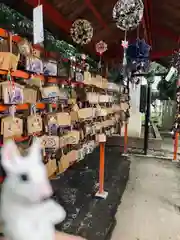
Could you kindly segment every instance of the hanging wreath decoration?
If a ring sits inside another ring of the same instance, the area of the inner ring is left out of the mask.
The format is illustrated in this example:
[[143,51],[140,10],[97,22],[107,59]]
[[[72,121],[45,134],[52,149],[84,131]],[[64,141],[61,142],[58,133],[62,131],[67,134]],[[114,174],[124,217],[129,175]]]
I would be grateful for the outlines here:
[[93,36],[93,28],[90,22],[84,19],[78,19],[73,23],[71,28],[70,31],[71,36],[74,42],[81,45],[85,45],[89,43],[91,40]]
[[118,0],[113,9],[113,14],[112,14],[114,21],[115,19],[116,25],[117,27],[124,31],[135,29],[139,24],[142,19],[143,15],[144,7],[142,0]]

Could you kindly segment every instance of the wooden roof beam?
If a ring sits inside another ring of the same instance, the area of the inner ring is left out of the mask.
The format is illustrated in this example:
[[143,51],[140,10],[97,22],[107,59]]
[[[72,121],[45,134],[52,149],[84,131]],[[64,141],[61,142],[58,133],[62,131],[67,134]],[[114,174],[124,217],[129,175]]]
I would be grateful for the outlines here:
[[[150,58],[150,59],[156,61],[162,58],[167,57],[172,55],[174,51],[173,49],[169,50],[162,51],[152,52]],[[120,54],[119,56],[115,54],[113,55],[112,55],[110,59],[111,59],[111,61],[115,60],[115,61],[119,62],[119,61],[121,58]]]
[[168,50],[155,52],[153,53],[152,51],[151,58],[152,60],[156,60],[161,58],[170,56],[174,53],[174,49],[170,49],[172,50]]
[[[47,2],[47,0],[40,0],[40,4],[44,5],[43,6],[43,9],[44,17],[49,19],[53,24],[61,30],[65,32],[68,36],[70,33],[70,29],[72,25],[72,21],[68,20],[67,19],[63,17],[63,15],[56,10],[52,5]],[[93,48],[91,44],[87,44],[89,45],[85,47],[82,49],[86,51],[85,52],[93,56],[94,58],[94,55],[92,50]],[[24,0],[24,2],[26,2],[30,6],[34,8],[37,7],[37,0]]]
[[[50,4],[45,0],[40,0],[40,4],[44,5],[43,6],[43,9],[45,17],[49,18],[54,24],[67,33],[69,33],[70,27],[71,29],[72,22],[66,19]],[[23,1],[27,3],[34,8],[38,6],[37,5],[38,1],[36,0],[25,0]]]
[[150,36],[152,46],[151,44],[152,48],[153,46],[153,33],[152,18],[153,15],[152,10],[152,0],[146,0],[148,8],[147,7],[148,19],[149,22]]
[[110,31],[109,27],[108,26],[103,19],[101,15],[98,11],[94,6],[91,1],[92,0],[84,0],[84,1],[87,6],[92,12],[100,24],[104,29],[108,29]]
[[174,41],[174,42],[178,42],[179,36],[174,33],[174,32],[167,28],[165,28],[161,26],[156,25],[156,26],[153,27],[154,33],[155,31],[157,35],[166,37]]
[[152,35],[150,23],[149,10],[148,12],[149,7],[148,4],[149,6],[148,0],[145,0],[144,3],[144,20],[147,32],[148,39],[148,43],[152,46]]

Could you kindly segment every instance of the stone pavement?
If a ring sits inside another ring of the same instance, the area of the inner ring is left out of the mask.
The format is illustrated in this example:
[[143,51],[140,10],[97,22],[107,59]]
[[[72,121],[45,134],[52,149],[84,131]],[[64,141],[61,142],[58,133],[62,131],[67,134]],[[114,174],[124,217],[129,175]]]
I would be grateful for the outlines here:
[[112,236],[111,240],[170,240],[168,239],[176,240],[180,240],[180,170],[176,164],[166,160],[164,161],[151,158],[131,157],[131,164],[130,177],[124,194],[122,198],[122,202],[119,207],[116,215],[117,223]]

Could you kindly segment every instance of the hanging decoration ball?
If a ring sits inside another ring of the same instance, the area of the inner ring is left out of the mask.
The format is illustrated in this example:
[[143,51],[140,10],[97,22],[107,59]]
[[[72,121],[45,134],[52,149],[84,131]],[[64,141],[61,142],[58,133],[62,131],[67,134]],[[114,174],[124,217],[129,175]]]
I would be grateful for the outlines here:
[[116,25],[117,27],[124,31],[135,29],[139,24],[142,19],[143,15],[144,7],[142,0],[118,0],[113,9],[113,14],[112,14],[114,21],[115,19]]
[[97,53],[101,55],[105,52],[106,52],[108,48],[107,49],[107,44],[105,42],[101,41],[99,42],[95,45],[96,51]]
[[71,36],[74,42],[81,45],[85,45],[89,43],[91,40],[93,36],[93,28],[90,22],[84,19],[78,19],[73,23],[71,28],[70,31]]

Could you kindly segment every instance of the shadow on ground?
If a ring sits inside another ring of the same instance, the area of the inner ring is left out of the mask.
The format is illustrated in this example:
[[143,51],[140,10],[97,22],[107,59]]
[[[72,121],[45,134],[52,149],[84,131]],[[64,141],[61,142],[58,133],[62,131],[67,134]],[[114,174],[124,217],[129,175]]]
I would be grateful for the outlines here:
[[115,223],[115,215],[127,183],[129,175],[130,162],[125,157],[121,156],[118,148],[107,148],[105,155],[105,190],[107,190],[109,194],[107,200],[100,200],[95,198],[94,195],[97,192],[98,186],[99,151],[98,149],[81,162],[76,164],[57,179],[52,181],[52,185],[55,193],[55,197],[58,202],[63,205],[67,212],[67,217],[63,223],[56,226],[57,229],[65,232],[83,236],[89,240],[100,240],[109,239]]

